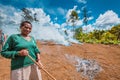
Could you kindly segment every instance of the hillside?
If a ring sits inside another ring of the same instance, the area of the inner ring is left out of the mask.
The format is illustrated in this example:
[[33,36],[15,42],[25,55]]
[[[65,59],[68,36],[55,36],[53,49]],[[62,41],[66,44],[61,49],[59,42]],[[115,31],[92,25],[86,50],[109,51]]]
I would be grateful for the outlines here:
[[[112,45],[94,44],[86,44],[86,43],[81,45],[75,44],[73,44],[70,46],[57,45],[53,43],[49,42],[38,42],[38,45],[41,51],[41,60],[46,70],[53,75],[56,79],[57,80],[88,80],[82,76],[80,72],[77,72],[76,68],[74,63],[70,62],[66,57],[65,55],[68,54],[66,55],[79,56],[77,57],[88,59],[97,61],[100,66],[102,67],[102,71],[96,75],[95,79],[93,80],[120,80],[120,46],[116,45]],[[9,79],[10,75],[10,61],[11,60],[0,57],[0,80],[11,80]],[[52,80],[47,74],[42,71],[42,74],[43,80]]]

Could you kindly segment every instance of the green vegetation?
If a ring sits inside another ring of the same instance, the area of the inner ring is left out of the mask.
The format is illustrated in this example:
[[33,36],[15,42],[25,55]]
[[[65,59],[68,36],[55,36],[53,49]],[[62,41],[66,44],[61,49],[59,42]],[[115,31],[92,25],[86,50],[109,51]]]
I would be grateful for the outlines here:
[[[114,26],[109,30],[95,30],[91,32],[85,33],[82,29],[81,27],[76,29],[75,30],[76,23],[75,22],[80,19],[79,18],[78,14],[76,10],[73,10],[70,15],[70,19],[66,22],[71,22],[73,27],[73,30],[75,33],[73,37],[80,41],[80,42],[93,43],[109,44],[120,44],[120,24]],[[85,7],[83,10],[83,17],[84,15],[83,21],[84,25],[87,25],[88,19],[88,13]]]
[[95,43],[110,44],[120,44],[120,24],[115,26],[114,26],[110,29],[112,30],[94,30],[93,32],[85,33],[83,32],[82,28],[79,28],[75,30],[75,34],[74,37],[81,42],[91,43]]

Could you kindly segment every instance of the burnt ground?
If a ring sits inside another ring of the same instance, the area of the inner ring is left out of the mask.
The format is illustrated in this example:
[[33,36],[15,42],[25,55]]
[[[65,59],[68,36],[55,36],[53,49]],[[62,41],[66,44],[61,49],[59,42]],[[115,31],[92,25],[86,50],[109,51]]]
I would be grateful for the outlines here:
[[[87,44],[85,43],[81,45],[82,44],[72,44],[71,46],[67,46],[59,45],[53,43],[47,42],[48,43],[43,42],[39,42],[37,43],[41,51],[41,61],[44,66],[45,69],[57,79],[55,80],[87,80],[86,78],[81,75],[81,73],[76,71],[75,64],[70,63],[66,57],[65,54],[71,55],[73,56],[77,56],[81,58],[89,59],[93,59],[98,62],[101,67],[102,67],[102,71],[97,74],[94,79],[95,80],[120,80],[120,46],[116,45],[112,45],[94,44]],[[10,59],[7,59],[0,56],[0,80],[10,80]],[[52,80],[45,72],[41,70],[42,74],[43,80]]]

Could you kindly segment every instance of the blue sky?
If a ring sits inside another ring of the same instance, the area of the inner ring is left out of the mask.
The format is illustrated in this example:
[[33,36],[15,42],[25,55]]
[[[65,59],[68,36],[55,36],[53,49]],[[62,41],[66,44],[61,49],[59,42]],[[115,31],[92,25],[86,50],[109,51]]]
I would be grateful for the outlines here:
[[[0,4],[3,6],[10,6],[17,10],[19,10],[23,8],[39,8],[43,10],[47,17],[49,14],[50,18],[50,22],[54,22],[52,23],[57,24],[61,26],[66,22],[67,18],[66,16],[68,15],[71,10],[76,10],[78,12],[80,19],[78,27],[79,26],[83,26],[84,29],[91,28],[91,30],[95,29],[95,27],[103,29],[103,28],[107,29],[112,27],[109,26],[112,26],[116,24],[119,24],[120,22],[120,9],[119,5],[120,1],[118,0],[0,0]],[[88,12],[89,18],[88,25],[86,26],[84,26],[82,22],[83,18],[82,11],[83,7],[87,7],[86,8]],[[107,27],[104,27],[105,26]]]
[[[77,43],[79,42],[74,39],[73,38],[74,32],[70,29],[73,29],[72,23],[70,22],[65,22],[68,21],[70,19],[70,15],[73,10],[77,11],[77,12],[79,16],[79,20],[77,20],[76,19],[74,28],[82,27],[83,31],[86,32],[90,32],[96,29],[102,30],[106,30],[110,29],[115,25],[120,24],[120,7],[119,5],[120,1],[118,0],[0,0],[0,29],[2,29],[5,34],[9,35],[14,34],[19,32],[19,27],[18,27],[21,21],[24,20],[24,14],[21,9],[23,8],[27,8],[31,13],[30,14],[34,19],[34,14],[36,14],[36,18],[38,22],[32,22],[33,26],[35,26],[30,34],[36,38],[36,39],[48,41],[52,41],[66,45],[69,45],[70,42]],[[88,20],[88,24],[86,25],[84,25],[83,20],[83,9],[85,6],[87,10]],[[65,35],[65,31],[67,32],[68,36]]]

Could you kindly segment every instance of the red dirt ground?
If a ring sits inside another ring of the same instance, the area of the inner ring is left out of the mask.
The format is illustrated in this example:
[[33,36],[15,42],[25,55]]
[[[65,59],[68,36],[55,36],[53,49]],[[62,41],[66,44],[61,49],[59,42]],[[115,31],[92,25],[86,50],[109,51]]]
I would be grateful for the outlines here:
[[[43,43],[38,42],[38,45],[41,51],[41,61],[44,66],[45,69],[57,79],[55,80],[88,80],[84,78],[83,78],[79,72],[77,72],[75,66],[69,62],[67,58],[66,59],[65,54],[68,54],[73,56],[77,56],[81,58],[92,59],[96,60],[102,68],[103,70],[96,76],[94,80],[120,80],[120,46],[116,45],[112,45],[94,44],[86,44],[86,43],[81,45],[79,44],[73,44],[70,46],[57,45],[53,43],[47,43],[41,42]],[[8,59],[6,59],[0,56],[0,80],[10,80],[10,60]],[[52,80],[45,72],[41,70],[42,74],[43,80]]]

